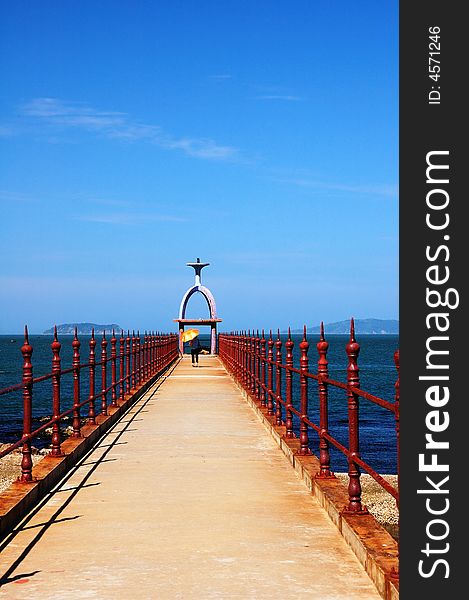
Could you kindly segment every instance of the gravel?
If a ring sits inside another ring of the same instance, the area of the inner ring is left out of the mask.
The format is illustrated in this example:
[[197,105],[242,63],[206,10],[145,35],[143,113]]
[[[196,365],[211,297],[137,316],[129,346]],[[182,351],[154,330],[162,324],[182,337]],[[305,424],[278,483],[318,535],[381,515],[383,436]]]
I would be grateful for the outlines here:
[[[18,479],[21,473],[21,463],[22,457],[21,450],[16,450],[0,459],[0,493],[9,487],[11,483]],[[48,451],[44,450],[38,451],[35,447],[32,450],[32,457],[33,465],[38,463]],[[8,447],[8,444],[0,444],[0,452]]]
[[[387,492],[368,474],[361,474],[360,479],[362,490],[362,502],[379,523],[384,527],[397,539],[399,534],[399,512],[394,498]],[[381,475],[387,481],[397,490],[397,475]],[[345,485],[348,485],[348,475],[345,473],[335,473],[336,477]]]

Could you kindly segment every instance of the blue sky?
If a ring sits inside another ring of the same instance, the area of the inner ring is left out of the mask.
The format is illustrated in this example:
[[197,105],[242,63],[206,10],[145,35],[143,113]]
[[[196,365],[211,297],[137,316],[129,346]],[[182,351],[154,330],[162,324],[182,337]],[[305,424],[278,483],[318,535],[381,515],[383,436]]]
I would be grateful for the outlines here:
[[[35,2],[2,3],[0,11],[0,62],[2,78],[0,97],[0,203],[3,224],[0,245],[1,333],[20,332],[25,323],[38,334],[56,322],[116,322],[126,328],[172,330],[182,294],[193,283],[193,271],[184,265],[197,257],[212,264],[203,271],[203,283],[213,291],[223,329],[314,325],[352,317],[398,318],[398,1],[204,1],[43,1]],[[208,312],[200,298],[190,300],[189,314],[196,317]]]

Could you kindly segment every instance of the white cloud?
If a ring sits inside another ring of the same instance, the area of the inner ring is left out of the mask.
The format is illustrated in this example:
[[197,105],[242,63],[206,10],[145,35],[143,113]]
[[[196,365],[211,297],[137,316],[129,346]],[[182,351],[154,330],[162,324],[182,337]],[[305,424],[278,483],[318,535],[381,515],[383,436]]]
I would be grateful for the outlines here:
[[173,150],[179,150],[190,156],[202,159],[215,160],[227,160],[235,158],[238,153],[238,149],[232,146],[220,145],[210,138],[193,138],[189,137],[177,138],[165,132],[157,125],[141,123],[132,121],[127,114],[122,112],[98,110],[84,103],[76,102],[65,102],[56,98],[37,98],[20,107],[20,114],[36,122],[60,129],[78,129],[101,135],[109,139],[121,139],[134,142],[141,141],[152,143],[166,149]]
[[9,137],[13,135],[16,133],[13,127],[7,126],[2,125],[1,127],[0,125],[0,137]]
[[107,214],[91,215],[81,215],[76,217],[77,220],[95,223],[100,223],[114,225],[132,225],[143,224],[149,222],[184,222],[188,220],[184,218],[172,215],[168,215],[129,213],[105,213]]
[[224,80],[231,79],[232,77],[232,75],[228,74],[220,74],[216,75],[210,75],[209,78],[211,79],[220,80]]
[[35,202],[37,199],[27,194],[6,190],[0,190],[0,200],[8,203],[27,202]]
[[368,194],[376,195],[394,198],[398,197],[398,185],[382,184],[363,184],[355,185],[332,182],[327,182],[297,178],[293,178],[291,179],[277,179],[279,182],[292,184],[297,186],[318,189],[340,191],[351,193]]
[[288,95],[263,95],[261,96],[257,96],[256,99],[261,100],[274,100],[293,101],[300,101],[304,99],[298,96]]

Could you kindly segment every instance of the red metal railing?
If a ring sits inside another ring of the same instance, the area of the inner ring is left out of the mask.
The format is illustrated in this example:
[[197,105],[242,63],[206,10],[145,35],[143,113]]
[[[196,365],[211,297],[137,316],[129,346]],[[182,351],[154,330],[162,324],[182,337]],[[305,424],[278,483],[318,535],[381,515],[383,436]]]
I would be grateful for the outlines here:
[[[83,406],[88,405],[87,424],[96,426],[96,401],[100,400],[100,414],[106,417],[109,408],[116,408],[144,385],[156,380],[179,356],[177,334],[145,334],[142,341],[140,333],[125,336],[123,331],[118,339],[113,330],[110,340],[110,356],[107,351],[108,341],[104,331],[101,341],[101,360],[97,363],[95,349],[97,342],[93,330],[89,344],[89,353],[88,362],[82,363],[80,357],[81,342],[78,338],[76,327],[72,343],[73,355],[71,368],[61,369],[60,344],[55,327],[52,345],[52,372],[34,379],[32,360],[33,348],[29,341],[28,330],[25,326],[24,345],[20,348],[23,356],[23,382],[0,390],[1,396],[23,389],[23,434],[21,438],[0,452],[1,458],[22,446],[22,456],[20,481],[27,482],[32,480],[31,441],[48,428],[52,427],[50,455],[58,457],[62,456],[60,423],[66,417],[72,415],[72,437],[81,437],[82,422],[80,412]],[[32,432],[33,395],[33,387],[46,380],[52,380],[52,418]],[[63,411],[61,405],[61,378],[69,373],[73,378],[73,406]],[[85,368],[89,372],[89,393],[85,399],[81,400],[80,375]],[[101,367],[101,391],[96,393],[96,367]],[[110,365],[110,384],[109,382],[108,365]],[[116,350],[119,341],[119,354]]]
[[[354,323],[352,318],[349,339],[345,349],[348,359],[346,384],[329,378],[327,354],[329,345],[324,336],[324,327],[321,322],[320,338],[317,344],[318,358],[316,374],[309,371],[308,354],[309,345],[305,326],[302,340],[299,345],[300,354],[299,369],[293,366],[293,343],[289,329],[286,345],[285,363],[282,356],[282,344],[279,331],[275,342],[272,337],[272,331],[267,341],[263,331],[261,337],[253,332],[219,334],[219,355],[225,366],[239,384],[265,411],[275,425],[285,427],[284,438],[294,438],[294,418],[298,420],[299,442],[298,455],[311,455],[309,434],[312,429],[318,436],[320,472],[316,476],[320,478],[332,477],[329,447],[333,446],[345,455],[348,463],[348,489],[349,501],[347,510],[354,513],[364,512],[361,499],[360,469],[366,472],[384,488],[398,502],[398,491],[364,460],[360,457],[359,436],[359,399],[362,398],[394,414],[397,443],[397,473],[399,481],[399,349],[393,354],[397,372],[397,378],[393,403],[366,392],[360,388],[358,361],[360,347],[355,338]],[[343,390],[347,397],[348,448],[329,433],[328,414],[329,410],[328,393],[329,385]],[[310,399],[308,389],[308,380],[316,380],[318,388],[317,396],[319,423],[314,423],[308,416]],[[293,376],[298,376],[300,385],[299,411],[293,406]],[[285,385],[282,389],[282,372],[285,377]]]

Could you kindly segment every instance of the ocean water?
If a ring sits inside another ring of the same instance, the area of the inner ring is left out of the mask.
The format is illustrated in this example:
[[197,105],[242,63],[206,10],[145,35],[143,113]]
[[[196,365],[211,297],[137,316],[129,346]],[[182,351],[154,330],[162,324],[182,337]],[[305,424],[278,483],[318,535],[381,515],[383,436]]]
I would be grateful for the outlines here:
[[[396,425],[393,413],[361,398],[360,402],[360,450],[362,458],[380,473],[397,473]],[[361,348],[358,360],[361,388],[374,395],[392,402],[394,398],[397,373],[393,359],[394,351],[398,348],[399,338],[393,335],[356,336]],[[21,382],[23,362],[21,352],[22,336],[0,336],[0,389]],[[0,397],[0,443],[15,442],[22,435],[22,392],[21,390]],[[329,432],[344,445],[348,445],[347,399],[345,391],[329,386]],[[346,382],[347,355],[344,349],[348,341],[347,336],[331,335],[328,339],[329,378]],[[34,378],[50,372],[52,356],[50,348],[52,336],[31,336],[29,341],[33,347],[32,361]],[[52,386],[50,380],[35,385],[33,392],[33,429],[39,427],[43,418],[52,415]],[[319,409],[317,383],[311,379],[308,384],[309,400],[309,419],[319,424]],[[72,374],[67,374],[61,378],[61,408],[66,411],[73,403]],[[62,369],[71,368],[73,336],[60,336]],[[319,336],[309,335],[309,370],[316,374],[318,356],[316,345]],[[338,472],[347,470],[346,460],[340,452],[331,447],[331,468]],[[83,368],[81,376],[81,395],[83,400],[87,397],[89,390],[88,370]],[[293,404],[298,410],[300,394],[298,375],[293,374]],[[82,362],[87,362],[89,350],[89,336],[80,336]],[[293,351],[295,368],[299,366],[299,345],[302,335],[293,335],[294,346]],[[318,453],[318,442],[316,433],[310,431],[310,445],[313,452]],[[50,439],[45,435],[33,443],[38,447],[48,446]],[[210,348],[210,336],[201,334],[200,339],[203,347]],[[96,368],[96,391],[101,389],[101,368]],[[97,337],[96,360],[100,360],[100,339]],[[281,335],[283,360],[285,360],[285,335]],[[285,376],[282,372],[282,395],[285,390]],[[298,434],[298,422],[294,418],[294,430]],[[95,410],[99,415],[99,400]],[[184,351],[189,353],[190,349],[187,344]],[[108,343],[108,357],[111,351]],[[111,374],[108,366],[108,379]],[[198,359],[203,361],[203,355]]]

